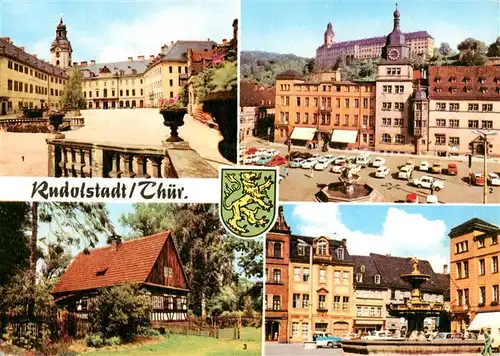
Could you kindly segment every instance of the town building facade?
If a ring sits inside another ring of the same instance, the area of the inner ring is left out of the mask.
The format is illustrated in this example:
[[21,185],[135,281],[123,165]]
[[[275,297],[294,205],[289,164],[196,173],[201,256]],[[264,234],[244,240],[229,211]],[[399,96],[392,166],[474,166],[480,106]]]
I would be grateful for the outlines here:
[[[440,156],[457,155],[464,155],[471,153],[483,155],[485,151],[483,142],[474,143],[478,138],[478,134],[473,131],[478,129],[500,131],[500,66],[435,66],[430,68],[429,75],[429,112],[428,139],[426,143],[426,150]],[[500,157],[500,138],[498,134],[489,138],[489,155]],[[473,143],[473,152],[471,152],[471,143]]]
[[300,75],[293,71],[287,71],[276,76],[276,96],[275,103],[276,107],[274,141],[283,143],[289,140],[296,145],[321,145],[326,144],[331,147],[340,148],[348,148],[369,149],[374,147],[375,127],[375,82],[360,82],[340,81],[340,72],[325,72],[319,76],[318,81],[308,82]]
[[285,220],[282,207],[280,205],[277,220],[272,230],[266,236],[265,296],[264,302],[265,318],[265,341],[288,342],[289,336],[288,322],[289,270],[290,237],[291,233],[290,229]]
[[492,321],[497,320],[500,316],[499,296],[500,298],[500,277],[499,269],[500,249],[499,239],[500,235],[500,227],[477,218],[473,218],[451,229],[449,234],[450,242],[450,275],[451,283],[450,287],[451,297],[451,331],[456,332],[462,332],[468,330],[477,332],[488,325],[488,318]]
[[[239,130],[240,144],[257,134],[266,135],[264,131],[268,131],[267,136],[274,134],[275,91],[274,87],[268,88],[264,86],[246,81],[240,81],[240,123]],[[272,127],[262,121],[272,121]]]
[[[316,62],[319,69],[326,69],[331,68],[337,64],[339,60],[343,60],[347,65],[355,60],[379,59],[382,55],[382,50],[385,45],[386,38],[382,36],[348,41],[336,42],[332,24],[328,23],[327,28],[324,34],[324,43],[316,51]],[[434,53],[434,39],[425,31],[415,31],[417,32],[404,33],[405,41],[405,45],[407,45],[412,56],[416,55],[428,58],[432,57]]]

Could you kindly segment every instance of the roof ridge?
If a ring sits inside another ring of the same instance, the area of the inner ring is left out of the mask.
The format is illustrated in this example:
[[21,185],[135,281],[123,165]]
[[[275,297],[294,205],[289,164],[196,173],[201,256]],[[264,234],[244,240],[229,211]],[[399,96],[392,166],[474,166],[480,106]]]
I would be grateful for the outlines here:
[[[135,242],[140,241],[151,238],[158,237],[164,234],[167,234],[167,238],[170,233],[170,230],[165,230],[167,231],[160,232],[152,235],[139,237],[137,238],[122,241],[122,244],[126,244]],[[114,246],[108,245],[104,245],[106,246],[100,246],[93,249],[90,252],[98,250],[103,250],[108,248],[112,248]],[[83,253],[83,251],[81,251],[77,256]]]

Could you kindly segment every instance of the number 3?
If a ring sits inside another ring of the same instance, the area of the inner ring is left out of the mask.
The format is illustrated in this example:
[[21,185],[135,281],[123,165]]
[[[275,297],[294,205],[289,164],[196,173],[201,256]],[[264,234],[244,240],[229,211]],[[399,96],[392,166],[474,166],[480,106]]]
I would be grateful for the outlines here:
[[243,350],[247,350],[247,344],[243,344]]

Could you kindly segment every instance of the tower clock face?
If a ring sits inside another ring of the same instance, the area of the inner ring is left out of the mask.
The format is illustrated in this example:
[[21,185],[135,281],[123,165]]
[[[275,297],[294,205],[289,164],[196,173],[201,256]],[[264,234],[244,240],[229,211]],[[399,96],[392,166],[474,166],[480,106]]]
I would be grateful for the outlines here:
[[400,54],[399,50],[395,49],[390,49],[388,53],[388,59],[393,60],[397,60],[399,58]]

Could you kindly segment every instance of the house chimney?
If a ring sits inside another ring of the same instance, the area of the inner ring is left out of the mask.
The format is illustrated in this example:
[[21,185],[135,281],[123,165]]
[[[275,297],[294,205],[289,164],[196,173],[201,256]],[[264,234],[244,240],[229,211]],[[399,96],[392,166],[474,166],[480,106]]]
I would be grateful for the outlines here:
[[170,45],[172,46],[174,43],[174,41],[171,41]]
[[342,245],[345,249],[346,247],[347,239],[343,238],[345,239],[342,239]]
[[144,56],[142,55],[140,56],[138,56],[138,60],[139,62],[143,62],[144,60]]
[[155,56],[154,55],[150,55],[149,59],[152,60],[153,60]]
[[113,250],[117,250],[120,246],[122,243],[122,241],[121,236],[114,233],[110,236],[108,240]]
[[94,59],[90,61],[91,65],[95,65],[96,63],[96,62]]
[[79,64],[83,67],[86,67],[87,65],[87,61],[81,61],[81,64]]
[[133,57],[128,57],[128,62],[132,62],[133,61]]
[[10,38],[11,37],[1,37],[1,39],[9,43],[11,43]]
[[73,62],[73,66],[77,66],[78,64],[78,62]]
[[445,264],[443,266],[443,274],[448,274],[448,266],[449,265]]
[[18,48],[23,52],[25,52],[25,48],[26,47],[22,46]]
[[227,39],[223,39],[222,41],[223,45],[227,45]]
[[387,253],[386,256],[387,257],[391,257],[391,254]]

